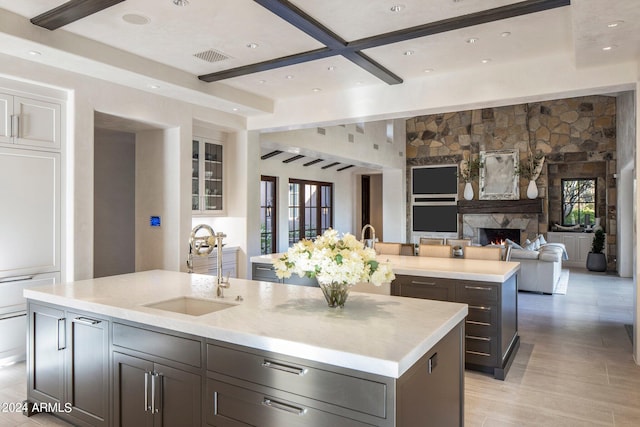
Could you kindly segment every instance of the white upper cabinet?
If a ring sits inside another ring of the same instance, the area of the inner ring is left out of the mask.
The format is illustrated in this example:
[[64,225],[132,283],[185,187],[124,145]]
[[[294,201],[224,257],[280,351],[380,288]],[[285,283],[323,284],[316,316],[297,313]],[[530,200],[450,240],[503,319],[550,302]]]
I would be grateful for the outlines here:
[[4,94],[0,93],[0,142],[41,148],[60,149],[61,143],[61,128],[62,124],[61,113],[61,104],[37,99]]

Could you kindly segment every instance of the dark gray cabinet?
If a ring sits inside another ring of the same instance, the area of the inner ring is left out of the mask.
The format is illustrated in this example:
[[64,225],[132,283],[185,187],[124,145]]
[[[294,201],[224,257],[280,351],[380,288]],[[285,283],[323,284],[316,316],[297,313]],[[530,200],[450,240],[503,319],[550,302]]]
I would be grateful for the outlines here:
[[224,343],[210,342],[207,346],[207,363],[206,420],[209,425],[217,427],[258,425],[268,427],[398,426],[409,427],[462,426],[464,385],[462,352],[464,340],[464,324],[460,323],[398,379],[386,377]]
[[61,308],[29,304],[29,349],[28,400],[34,404],[50,404],[46,407],[74,424],[80,425],[109,426],[109,347],[108,342],[109,322],[92,314],[67,311]]
[[301,277],[296,274],[292,274],[291,277],[283,279],[279,279],[276,274],[272,264],[262,263],[252,263],[252,280],[264,281],[278,283],[290,284],[294,285],[319,287],[316,278]]
[[464,322],[458,324],[399,378],[387,377],[280,354],[202,338],[160,328],[30,302],[29,402],[54,404],[54,415],[79,426],[160,427],[202,426],[325,427],[341,426],[418,427],[463,426],[463,376]]
[[278,283],[282,283],[282,279],[279,279],[276,275],[274,268],[272,264],[264,263],[252,263],[252,280],[260,281],[264,281]]
[[29,399],[38,402],[62,405],[64,401],[64,356],[66,348],[66,320],[64,310],[33,304],[29,304],[29,328],[30,332],[29,341],[29,367],[28,390]]
[[396,275],[396,279],[391,284],[391,295],[464,303],[468,304],[468,315],[465,322],[465,368],[491,373],[497,379],[504,380],[519,346],[519,336],[517,332],[517,276],[513,275],[503,283],[497,283],[402,275]]
[[202,363],[201,340],[123,324],[115,322],[113,329],[113,344],[114,396],[114,425],[122,427],[135,426],[173,427],[196,426],[201,424],[202,373],[200,368]]
[[168,366],[120,353],[114,353],[114,387],[115,425],[124,427],[151,426],[179,427],[184,426],[199,426],[200,422],[201,376],[177,369]]

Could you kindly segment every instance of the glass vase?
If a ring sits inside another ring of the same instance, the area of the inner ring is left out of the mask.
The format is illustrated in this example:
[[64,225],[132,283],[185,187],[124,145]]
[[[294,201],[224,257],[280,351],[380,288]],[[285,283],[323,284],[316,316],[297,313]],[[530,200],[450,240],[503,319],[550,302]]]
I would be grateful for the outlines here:
[[338,307],[343,308],[349,294],[350,286],[345,283],[337,283],[334,282],[330,283],[318,283],[324,295],[329,307]]

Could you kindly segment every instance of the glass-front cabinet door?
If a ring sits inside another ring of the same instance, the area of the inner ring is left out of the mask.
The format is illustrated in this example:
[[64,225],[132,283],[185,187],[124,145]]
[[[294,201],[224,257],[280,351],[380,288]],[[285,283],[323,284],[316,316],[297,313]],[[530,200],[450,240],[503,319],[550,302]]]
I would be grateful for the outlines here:
[[192,210],[196,213],[222,214],[224,206],[223,145],[199,139],[194,139],[192,146]]

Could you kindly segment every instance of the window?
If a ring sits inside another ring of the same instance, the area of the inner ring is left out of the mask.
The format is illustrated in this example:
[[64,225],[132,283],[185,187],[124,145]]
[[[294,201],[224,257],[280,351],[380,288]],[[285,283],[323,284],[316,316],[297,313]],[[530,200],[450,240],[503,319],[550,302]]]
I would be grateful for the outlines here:
[[596,207],[595,203],[596,193],[596,178],[590,178],[586,179],[582,178],[578,179],[561,179],[562,189],[562,225],[568,226],[577,224],[586,225],[591,225],[595,224],[595,217]]
[[276,177],[268,176],[261,176],[260,197],[261,205],[260,209],[261,227],[261,254],[268,254],[276,252],[277,242],[277,222],[276,218],[277,210],[277,190]]
[[311,239],[319,235],[332,226],[333,211],[332,207],[333,203],[333,184],[320,182],[290,179],[289,184],[289,244],[290,246],[305,238]]

